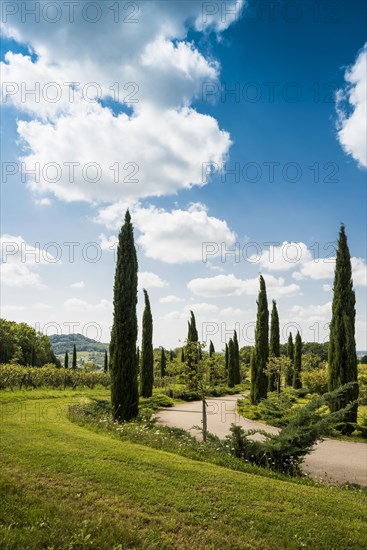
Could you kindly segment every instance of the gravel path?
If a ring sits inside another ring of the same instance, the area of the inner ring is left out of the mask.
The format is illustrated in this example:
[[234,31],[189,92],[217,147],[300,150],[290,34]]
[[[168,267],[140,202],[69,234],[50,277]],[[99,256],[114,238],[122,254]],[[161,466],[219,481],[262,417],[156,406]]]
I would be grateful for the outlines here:
[[[327,439],[316,445],[314,450],[307,456],[303,465],[303,471],[316,480],[322,480],[334,483],[356,483],[367,487],[367,444]],[[230,425],[233,423],[241,425],[244,429],[262,429],[268,432],[277,433],[279,429],[262,423],[241,417],[236,412],[236,402],[242,395],[235,395],[218,398],[207,399],[208,405],[207,409],[208,431],[223,439],[229,432]],[[167,426],[183,428],[198,437],[202,436],[200,430],[193,428],[201,425],[202,415],[201,402],[196,401],[179,405],[160,411],[157,416],[159,421]]]

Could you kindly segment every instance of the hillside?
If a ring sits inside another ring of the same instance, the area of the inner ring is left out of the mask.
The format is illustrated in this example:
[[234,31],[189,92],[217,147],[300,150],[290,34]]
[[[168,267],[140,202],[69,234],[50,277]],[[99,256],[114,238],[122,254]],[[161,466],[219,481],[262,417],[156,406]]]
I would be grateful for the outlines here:
[[69,352],[72,351],[73,346],[75,343],[77,351],[86,352],[103,352],[109,348],[109,343],[103,343],[87,337],[79,333],[75,334],[62,334],[60,335],[56,334],[49,336],[52,346],[53,350],[56,355],[63,354],[67,351]]

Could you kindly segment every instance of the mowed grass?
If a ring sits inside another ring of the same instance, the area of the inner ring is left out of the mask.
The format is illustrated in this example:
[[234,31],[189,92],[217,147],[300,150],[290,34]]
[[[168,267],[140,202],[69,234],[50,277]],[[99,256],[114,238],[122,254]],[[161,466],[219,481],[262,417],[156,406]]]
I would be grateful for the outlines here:
[[66,413],[68,404],[82,400],[84,395],[101,397],[108,394],[108,390],[53,392],[38,390],[36,392],[0,392],[1,407],[1,438],[2,492],[0,547],[6,549],[77,549],[81,548],[104,549],[269,549],[296,548],[339,549],[367,547],[366,493],[324,486],[309,486],[231,470],[113,438],[107,434],[91,431],[67,420]]

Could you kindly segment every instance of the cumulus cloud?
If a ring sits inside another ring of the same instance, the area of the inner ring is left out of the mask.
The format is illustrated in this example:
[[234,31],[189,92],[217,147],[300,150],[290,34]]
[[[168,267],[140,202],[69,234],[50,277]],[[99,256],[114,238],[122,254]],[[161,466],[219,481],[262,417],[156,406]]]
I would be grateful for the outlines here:
[[[228,246],[234,243],[237,234],[230,230],[226,222],[209,215],[206,206],[200,203],[192,203],[187,210],[175,209],[169,211],[151,206],[145,208],[136,203],[131,210],[133,224],[141,234],[136,240],[139,247],[147,257],[171,264],[202,261],[203,257],[203,245],[209,242],[224,243]],[[95,221],[103,223],[112,228],[120,227],[125,213],[125,204],[119,206],[115,204],[100,210]],[[100,238],[102,248],[112,250],[117,240],[115,236],[107,237],[103,233]]]
[[150,272],[138,272],[138,289],[160,288],[168,286],[168,282],[160,278],[157,274]]
[[[21,158],[26,168],[39,167],[39,177],[28,177],[28,186],[37,193],[52,193],[63,201],[133,201],[137,198],[173,194],[180,190],[207,183],[202,174],[202,165],[206,162],[220,163],[226,158],[231,142],[228,133],[220,129],[216,120],[193,109],[191,104],[200,93],[203,83],[218,81],[219,64],[186,40],[189,29],[222,31],[235,20],[234,14],[212,13],[203,15],[203,3],[195,0],[188,2],[145,2],[137,4],[139,24],[111,24],[112,13],[102,1],[93,4],[102,12],[96,26],[79,16],[72,24],[63,14],[59,21],[51,24],[42,18],[37,25],[19,20],[20,12],[11,17],[5,26],[7,34],[30,45],[38,57],[7,52],[2,67],[3,80],[8,83],[4,91],[4,101],[31,116],[34,120],[19,120],[17,126],[19,135],[27,153]],[[23,84],[29,89],[39,86],[38,98],[31,94],[24,96]],[[97,24],[99,36],[109,36],[95,45]],[[120,107],[112,111],[111,99]]]
[[178,303],[183,301],[183,299],[175,295],[167,295],[167,296],[160,298],[160,302],[163,303]]
[[[210,278],[200,278],[192,279],[187,285],[190,291],[197,295],[205,297],[209,297],[240,296],[244,294],[254,296],[258,294],[259,290],[259,282],[258,278],[246,279],[240,279],[232,274],[227,275],[220,275]],[[274,298],[281,296],[295,294],[299,292],[299,286],[295,284],[286,285],[283,277],[277,278],[271,275],[265,275],[264,277],[267,286],[268,296]]]
[[69,298],[64,302],[64,306],[67,310],[80,312],[83,311],[87,311],[112,310],[113,304],[107,300],[103,299],[99,302],[94,304],[89,303],[83,300],[76,298]]
[[0,274],[2,284],[15,287],[32,286],[42,286],[39,274],[37,271],[40,265],[56,263],[57,259],[46,249],[41,249],[39,242],[32,245],[26,242],[22,236],[16,236],[8,234],[2,234],[0,238],[1,257]]
[[72,288],[84,288],[85,286],[85,285],[84,281],[81,281],[73,283],[69,286]]
[[354,64],[348,68],[345,74],[345,78],[346,84],[344,89],[338,91],[336,97],[337,100],[336,105],[338,117],[338,139],[345,152],[353,157],[357,162],[360,167],[367,168],[367,42],[358,55]]

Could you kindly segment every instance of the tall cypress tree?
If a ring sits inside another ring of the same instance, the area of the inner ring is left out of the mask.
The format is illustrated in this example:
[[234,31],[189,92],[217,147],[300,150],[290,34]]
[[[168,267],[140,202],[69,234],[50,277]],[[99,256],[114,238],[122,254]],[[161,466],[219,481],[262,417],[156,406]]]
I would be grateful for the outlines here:
[[209,357],[213,357],[212,356],[215,351],[215,349],[212,341],[210,339],[209,350]]
[[233,342],[234,348],[235,363],[234,378],[234,383],[235,385],[239,384],[241,380],[240,371],[240,361],[239,346],[236,329],[234,332]]
[[228,380],[227,378],[228,387],[233,387],[235,386],[235,382],[236,360],[236,355],[234,342],[231,337],[229,341],[228,346]]
[[72,364],[72,368],[74,371],[77,367],[77,355],[76,346],[74,343],[73,347]]
[[[332,318],[330,326],[330,335],[328,357],[329,372],[328,370],[330,391],[350,382],[357,382],[357,361],[355,337],[355,295],[353,287],[351,262],[349,249],[345,232],[345,227],[342,223],[340,228],[334,278],[332,310]],[[358,399],[358,383],[335,405],[334,409],[343,408],[348,402]],[[349,413],[347,420],[352,423],[357,421],[357,403]]]
[[226,342],[225,347],[225,374],[228,375],[229,356],[228,344]]
[[66,350],[64,358],[64,368],[67,369],[68,369],[69,365],[69,360],[68,353]]
[[198,344],[198,335],[194,313],[190,310],[190,320],[188,323],[188,331],[186,351],[186,360],[187,368],[188,382],[190,389],[197,390],[198,382],[198,363],[200,356],[201,349]]
[[[272,307],[270,327],[270,343],[269,350],[270,356],[276,357],[280,357],[280,336],[279,319],[276,302],[274,299],[272,302]],[[270,373],[269,378],[268,391],[272,392],[276,390],[276,373]]]
[[293,387],[296,389],[302,388],[301,374],[302,366],[302,343],[301,336],[298,330],[295,340],[294,353],[294,364],[293,383]]
[[137,416],[139,396],[138,391],[136,346],[137,340],[137,317],[136,313],[137,295],[137,278],[138,268],[136,252],[134,241],[133,228],[129,211],[127,210],[124,223],[120,231],[117,252],[117,260],[114,285],[114,313],[110,347],[111,395],[113,418],[119,421],[127,421]]
[[260,274],[260,289],[257,304],[257,317],[255,333],[255,345],[251,357],[251,391],[250,395],[252,404],[257,404],[259,400],[267,397],[267,387],[268,383],[267,379],[266,370],[267,362],[269,354],[269,316],[265,280]]
[[104,372],[108,372],[108,355],[107,350],[105,350],[104,355]]
[[291,368],[288,369],[285,376],[286,376],[286,385],[288,386],[292,386],[293,384],[294,359],[294,345],[293,341],[292,332],[289,333],[289,334],[287,346],[287,355],[291,362]]
[[142,338],[141,367],[141,395],[146,398],[152,397],[154,376],[153,375],[153,366],[154,362],[153,357],[153,345],[152,341],[153,335],[153,323],[148,292],[144,289],[145,308],[143,315]]
[[166,376],[166,359],[165,350],[162,346],[161,348],[161,352],[160,365],[160,370],[161,376],[162,378]]
[[185,361],[185,354],[183,346],[181,349],[181,362],[184,363]]

